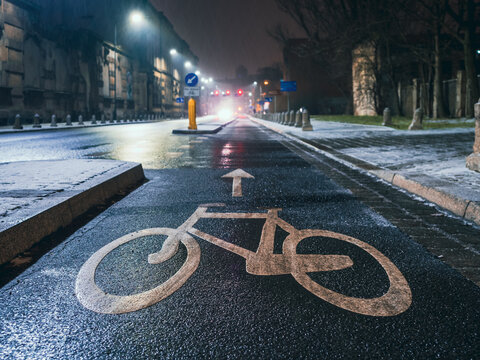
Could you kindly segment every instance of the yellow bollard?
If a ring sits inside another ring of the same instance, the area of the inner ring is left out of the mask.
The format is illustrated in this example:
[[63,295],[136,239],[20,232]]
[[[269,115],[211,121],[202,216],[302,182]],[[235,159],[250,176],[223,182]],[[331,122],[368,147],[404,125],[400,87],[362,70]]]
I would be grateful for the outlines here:
[[196,101],[192,98],[191,98],[188,103],[189,127],[188,125],[188,129],[190,130],[197,130],[196,117]]

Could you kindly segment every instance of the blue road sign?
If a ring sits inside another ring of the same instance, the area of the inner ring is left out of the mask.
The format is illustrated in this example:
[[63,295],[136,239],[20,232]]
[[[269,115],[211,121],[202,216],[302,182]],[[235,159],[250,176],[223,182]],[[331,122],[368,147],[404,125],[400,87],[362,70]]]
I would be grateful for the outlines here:
[[177,99],[176,97],[176,102],[179,103],[184,103],[185,101],[186,100],[182,97],[178,97]]
[[273,98],[271,97],[265,97],[265,101],[268,102],[272,102],[273,100]]
[[198,84],[199,80],[198,76],[194,73],[190,73],[186,75],[185,80],[186,85],[190,87],[194,87]]
[[282,79],[280,83],[281,87],[281,91],[284,92],[296,92],[297,90],[297,85],[296,81],[283,81]]
[[264,105],[265,103],[265,101],[261,100],[262,101],[258,101],[259,106],[260,105]]

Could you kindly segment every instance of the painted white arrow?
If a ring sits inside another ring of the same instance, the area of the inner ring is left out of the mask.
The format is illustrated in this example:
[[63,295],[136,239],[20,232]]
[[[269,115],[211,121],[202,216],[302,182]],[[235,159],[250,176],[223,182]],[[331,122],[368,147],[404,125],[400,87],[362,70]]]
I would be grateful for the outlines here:
[[222,178],[233,178],[232,197],[242,197],[242,188],[241,181],[242,183],[242,178],[245,178],[254,179],[254,176],[253,176],[241,169],[237,169],[237,170],[231,172],[227,174],[222,176]]

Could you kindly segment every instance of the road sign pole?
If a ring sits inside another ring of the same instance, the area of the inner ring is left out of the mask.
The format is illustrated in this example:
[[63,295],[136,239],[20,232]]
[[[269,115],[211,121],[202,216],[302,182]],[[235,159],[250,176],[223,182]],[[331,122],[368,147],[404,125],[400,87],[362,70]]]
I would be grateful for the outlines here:
[[276,96],[274,96],[274,113],[278,112],[277,111]]

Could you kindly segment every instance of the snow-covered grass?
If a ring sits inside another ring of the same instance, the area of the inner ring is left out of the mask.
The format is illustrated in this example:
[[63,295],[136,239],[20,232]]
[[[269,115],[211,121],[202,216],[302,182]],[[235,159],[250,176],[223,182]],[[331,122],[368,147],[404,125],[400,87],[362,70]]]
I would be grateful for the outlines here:
[[[312,119],[323,121],[337,122],[353,124],[372,125],[381,126],[383,122],[383,116],[364,116],[342,115],[313,115]],[[474,127],[475,125],[473,119],[466,119],[441,119],[440,120],[424,119],[423,125],[425,129],[457,128],[460,127]],[[406,117],[395,116],[391,118],[393,123],[394,124],[390,127],[401,130],[407,130],[412,120]]]

